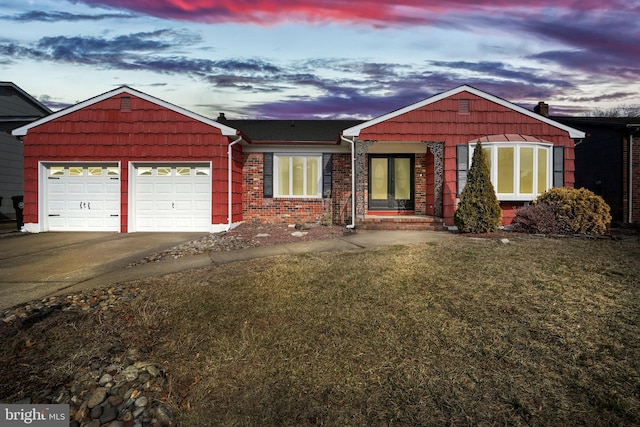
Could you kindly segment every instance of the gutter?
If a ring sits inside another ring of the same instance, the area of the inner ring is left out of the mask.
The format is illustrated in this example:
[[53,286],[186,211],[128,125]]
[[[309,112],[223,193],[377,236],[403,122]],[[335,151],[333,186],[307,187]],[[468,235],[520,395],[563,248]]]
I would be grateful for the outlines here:
[[351,140],[347,138],[342,135],[339,135],[342,141],[350,143],[351,147],[351,162],[352,184],[352,219],[351,223],[345,227],[348,229],[355,229],[356,205],[355,199],[356,197],[356,185],[355,181],[356,177],[355,160],[355,136]]
[[237,136],[239,137],[228,145],[228,222],[224,232],[228,232],[231,228],[232,224],[232,195],[233,197],[232,188],[232,161],[233,145],[234,145],[244,140],[241,134]]

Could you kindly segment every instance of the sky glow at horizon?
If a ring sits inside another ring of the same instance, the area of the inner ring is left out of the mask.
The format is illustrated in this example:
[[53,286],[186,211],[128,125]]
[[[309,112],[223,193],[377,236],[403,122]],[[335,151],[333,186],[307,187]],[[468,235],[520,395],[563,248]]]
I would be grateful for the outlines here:
[[640,103],[640,0],[584,1],[539,1],[540,6],[521,5],[519,1],[457,0],[444,2],[412,0],[386,1],[314,0],[166,0],[144,1],[122,0],[6,0],[0,7],[0,52],[5,60],[0,64],[0,81],[11,81],[55,110],[126,85],[211,118],[224,111],[228,118],[298,119],[329,118],[369,118],[381,115],[466,83],[529,109],[539,101],[549,102],[552,115],[577,115],[621,105]]

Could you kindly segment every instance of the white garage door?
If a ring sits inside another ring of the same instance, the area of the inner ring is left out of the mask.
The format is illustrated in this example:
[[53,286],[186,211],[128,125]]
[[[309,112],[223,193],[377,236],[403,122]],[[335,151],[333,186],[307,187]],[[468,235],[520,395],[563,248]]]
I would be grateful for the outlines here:
[[65,165],[52,165],[45,167],[46,179],[46,196],[45,209],[49,231],[120,231],[120,171],[117,164],[67,164]]
[[211,180],[209,164],[160,164],[156,165],[134,165],[133,204],[133,212],[134,218],[132,231],[160,231],[164,232],[179,231],[210,231],[211,225]]

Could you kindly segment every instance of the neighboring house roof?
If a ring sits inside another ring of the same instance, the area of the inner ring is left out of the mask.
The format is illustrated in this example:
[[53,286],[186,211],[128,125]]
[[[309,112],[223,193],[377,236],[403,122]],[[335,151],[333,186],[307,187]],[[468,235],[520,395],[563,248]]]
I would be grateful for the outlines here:
[[233,127],[239,130],[253,143],[334,143],[338,144],[340,141],[339,135],[346,128],[362,123],[362,120],[228,120],[222,116],[217,121]]
[[500,98],[467,85],[463,85],[458,87],[431,97],[419,102],[354,126],[343,131],[343,136],[348,137],[357,137],[363,129],[370,127],[401,115],[442,100],[462,92],[468,92],[475,95],[545,123],[568,132],[570,137],[575,139],[584,138],[585,134],[583,132],[531,111]]
[[579,126],[582,124],[590,126],[606,126],[618,128],[636,128],[640,127],[640,117],[578,117],[562,116],[560,117],[554,117],[555,120],[560,122],[573,124],[571,126]]
[[24,122],[29,122],[35,120],[52,113],[50,109],[27,93],[12,82],[0,82],[0,122],[7,123],[19,123],[14,126],[18,126]]
[[138,97],[147,101],[158,105],[213,127],[220,129],[224,136],[235,136],[239,133],[237,130],[228,126],[190,111],[149,95],[126,86],[123,86],[116,89],[97,96],[84,101],[59,111],[29,124],[13,130],[12,134],[16,136],[25,136],[30,129],[61,117],[110,98],[122,94],[127,94]]

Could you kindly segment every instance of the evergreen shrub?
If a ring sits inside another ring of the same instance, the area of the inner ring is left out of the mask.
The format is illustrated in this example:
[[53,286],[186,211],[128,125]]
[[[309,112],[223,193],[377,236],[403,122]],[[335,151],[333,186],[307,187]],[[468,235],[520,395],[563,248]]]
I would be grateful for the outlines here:
[[[603,199],[587,189],[563,188],[553,188],[539,196],[533,205],[518,210],[512,223],[517,231],[551,234],[580,234],[601,235],[606,233],[611,222],[610,208]],[[553,222],[550,217],[550,212],[553,212]]]
[[611,222],[610,208],[601,197],[584,188],[577,189],[573,188],[552,188],[538,197],[537,203],[544,203],[549,205],[554,209],[556,220],[558,223],[561,233],[572,234],[570,233],[601,235],[606,233]]
[[478,143],[475,149],[471,166],[468,172],[467,179],[467,183],[460,195],[460,201],[454,216],[454,223],[460,233],[483,233],[496,231],[501,224],[502,212],[492,184],[490,180],[490,172],[488,163],[484,152],[480,143]]

